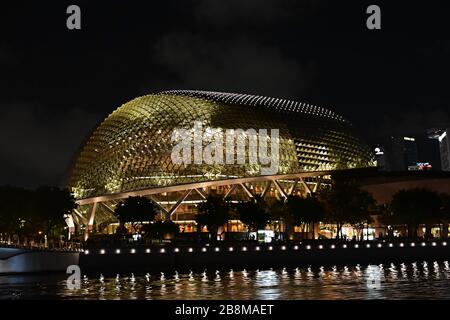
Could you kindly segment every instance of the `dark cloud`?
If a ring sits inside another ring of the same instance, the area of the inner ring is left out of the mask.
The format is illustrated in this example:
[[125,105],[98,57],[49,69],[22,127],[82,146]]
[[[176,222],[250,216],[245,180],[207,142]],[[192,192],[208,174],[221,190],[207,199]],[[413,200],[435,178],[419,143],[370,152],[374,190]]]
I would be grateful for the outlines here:
[[369,137],[371,137],[372,142],[381,141],[381,139],[390,136],[402,136],[406,135],[419,136],[424,136],[429,128],[444,128],[450,126],[450,110],[446,109],[436,109],[431,111],[425,108],[423,109],[412,109],[396,115],[389,114],[385,114],[380,118],[373,121],[369,129]]
[[0,157],[1,161],[0,174],[2,184],[18,184],[28,186],[36,186],[36,181],[40,184],[58,185],[62,184],[75,154],[82,140],[95,126],[102,117],[102,115],[87,112],[81,109],[65,109],[62,113],[48,115],[46,109],[28,102],[16,102],[8,103],[2,102],[0,110],[0,132],[1,140]]
[[229,27],[237,23],[263,28],[269,23],[279,22],[284,23],[289,20],[296,19],[297,21],[301,18],[314,12],[322,3],[318,1],[311,0],[303,1],[287,0],[283,1],[277,0],[267,0],[263,1],[257,0],[230,0],[226,1],[218,0],[199,0],[195,11],[197,19],[201,22],[205,22],[222,27]]
[[[186,33],[173,33],[164,37],[156,44],[153,58],[158,65],[165,68],[172,78],[163,84],[158,83],[164,87],[171,87],[208,90],[240,92],[290,97],[303,93],[308,87],[313,85],[315,68],[313,61],[306,61],[300,62],[287,56],[277,47],[263,44],[254,40],[243,37],[239,37],[227,40],[221,39],[208,40],[198,34]],[[151,86],[158,86],[155,81]]]

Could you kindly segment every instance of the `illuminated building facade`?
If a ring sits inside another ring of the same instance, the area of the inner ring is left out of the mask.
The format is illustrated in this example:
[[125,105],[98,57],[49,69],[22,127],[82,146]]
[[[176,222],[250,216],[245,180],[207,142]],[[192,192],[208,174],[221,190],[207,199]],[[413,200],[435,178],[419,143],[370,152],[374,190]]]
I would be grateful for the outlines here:
[[[87,231],[111,232],[111,225],[117,222],[113,214],[115,205],[121,200],[130,196],[146,196],[156,203],[161,212],[160,219],[171,219],[180,224],[180,229],[186,232],[195,230],[194,218],[196,211],[196,205],[212,193],[230,197],[235,200],[244,200],[259,196],[285,199],[290,194],[304,194],[316,191],[327,184],[330,173],[335,170],[370,167],[376,165],[371,151],[355,133],[350,123],[340,115],[324,108],[293,101],[253,95],[182,90],[162,92],[137,98],[121,106],[111,114],[96,128],[83,147],[76,160],[70,180],[70,187],[77,199],[79,206],[72,214],[73,222]],[[243,164],[175,164],[170,156],[174,146],[172,135],[175,128],[190,130],[198,120],[206,127],[228,129],[279,129],[279,159],[278,172],[273,175],[261,175],[261,165],[252,164],[248,161]],[[239,221],[231,222],[230,230],[240,230],[242,225]]]

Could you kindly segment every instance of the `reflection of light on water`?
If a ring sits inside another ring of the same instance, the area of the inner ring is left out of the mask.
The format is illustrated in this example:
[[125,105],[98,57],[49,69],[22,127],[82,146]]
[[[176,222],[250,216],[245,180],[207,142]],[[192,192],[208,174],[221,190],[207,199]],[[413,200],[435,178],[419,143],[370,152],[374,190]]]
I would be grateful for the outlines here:
[[406,265],[403,263],[399,266],[401,266],[400,270],[401,270],[402,277],[405,279],[407,279],[408,278]]
[[287,273],[286,268],[283,268],[281,272],[282,277],[283,279],[287,279],[289,278],[288,271]]
[[367,293],[369,298],[371,298],[378,299],[383,297],[383,292],[381,289],[382,274],[381,269],[379,266],[375,265],[368,265],[368,266],[365,271],[366,282],[366,286],[369,291]]
[[99,279],[100,283],[99,292],[99,299],[103,300],[105,297],[106,288],[103,274],[100,274]]
[[389,269],[388,268],[389,272],[389,275],[392,280],[397,280],[398,278],[398,272],[394,263],[391,263]]
[[415,281],[419,276],[418,270],[417,266],[417,263],[415,262],[413,263],[412,264],[412,277]]
[[450,277],[450,271],[449,262],[447,261],[445,261],[443,262],[444,266],[444,271],[446,279],[449,279]]
[[266,270],[256,273],[255,286],[257,297],[259,299],[266,300],[273,299],[277,299],[280,295],[279,280],[276,271],[272,270]]
[[434,261],[433,265],[434,273],[434,278],[439,279],[440,277],[440,267],[437,261]]
[[312,269],[313,268],[309,267],[307,269],[307,276],[308,280],[313,280],[314,278],[314,272],[313,274]]
[[83,277],[82,283],[82,287],[81,285],[82,289],[83,295],[87,295],[89,294],[90,282],[87,276],[85,274]]
[[117,296],[118,297],[120,298],[120,296],[119,296],[121,291],[122,286],[120,282],[120,276],[121,275],[117,274],[115,280],[115,292]]
[[362,276],[361,267],[358,263],[355,267],[354,275],[358,278],[360,278]]
[[135,273],[131,273],[130,281],[131,285],[129,289],[129,295],[128,299],[132,300],[137,299],[136,290],[135,288],[136,284],[136,280],[134,274]]
[[422,264],[423,272],[423,277],[426,279],[428,279],[429,275],[428,263],[425,260]]
[[[27,278],[22,276],[19,283],[16,277],[0,277],[0,285],[7,283],[9,292],[16,292],[19,298],[30,296],[42,298],[54,293],[60,298],[91,299],[183,299],[241,299],[245,300],[268,299],[401,299],[410,298],[427,299],[431,298],[450,299],[450,268],[449,261],[401,263],[397,264],[359,265],[359,273],[356,265],[321,267],[289,268],[236,271],[232,270],[204,272],[174,272],[163,277],[159,272],[151,275],[149,273],[121,275],[110,277],[99,273],[93,277],[82,276],[82,290],[69,290],[66,285],[66,279],[59,275],[57,281],[49,282],[42,275]],[[219,275],[221,281],[213,281]],[[0,286],[0,295],[3,294]]]
[[323,278],[325,274],[324,272],[324,268],[322,265],[319,269],[319,274],[318,274],[320,278]]

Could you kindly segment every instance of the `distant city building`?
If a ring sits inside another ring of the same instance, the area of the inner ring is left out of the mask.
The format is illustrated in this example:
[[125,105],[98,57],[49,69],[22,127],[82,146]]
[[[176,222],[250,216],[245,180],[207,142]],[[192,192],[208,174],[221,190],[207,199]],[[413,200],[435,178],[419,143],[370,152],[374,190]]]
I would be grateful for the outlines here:
[[447,129],[433,129],[429,130],[428,135],[429,137],[438,141],[440,154],[441,168],[442,171],[450,171],[450,128],[445,128]]
[[431,169],[435,171],[441,171],[441,165],[439,145],[438,140],[432,139],[425,135],[421,137],[416,137],[416,141],[418,150],[418,164],[424,164],[429,163],[430,167],[425,167],[427,170]]
[[428,170],[441,171],[441,164],[439,143],[435,139],[431,139],[425,135],[421,137],[415,136],[404,136],[390,137],[385,140],[383,144],[376,145],[374,150],[375,152],[378,168],[383,171],[419,171]]
[[391,137],[390,169],[392,171],[402,171],[407,170],[409,166],[414,165],[418,162],[418,158],[417,145],[414,137]]
[[432,170],[432,165],[428,162],[419,162],[414,165],[412,165],[408,166],[408,171],[419,171]]
[[375,152],[375,156],[377,164],[377,167],[382,170],[386,170],[386,164],[387,166],[386,157],[385,151],[383,146],[379,145],[377,145],[374,150]]

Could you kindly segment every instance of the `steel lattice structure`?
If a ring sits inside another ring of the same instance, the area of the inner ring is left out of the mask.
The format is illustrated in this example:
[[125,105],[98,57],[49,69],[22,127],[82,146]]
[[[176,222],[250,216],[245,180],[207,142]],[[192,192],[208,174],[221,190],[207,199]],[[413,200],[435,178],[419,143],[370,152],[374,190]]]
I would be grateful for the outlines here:
[[[203,200],[210,191],[241,197],[252,197],[258,193],[269,196],[285,197],[290,193],[300,193],[311,192],[320,187],[321,178],[336,170],[369,167],[374,165],[374,158],[367,145],[359,138],[348,121],[341,116],[325,108],[283,99],[241,94],[181,90],[163,92],[137,98],[121,106],[106,118],[91,135],[77,157],[69,185],[81,207],[72,214],[75,223],[93,228],[101,229],[115,220],[112,212],[117,201],[131,195],[141,195],[148,196],[157,203],[166,219],[171,218],[183,205]],[[174,145],[171,139],[174,128],[192,128],[195,121],[200,121],[207,127],[229,129],[279,129],[279,174],[268,176],[260,176],[260,166],[253,164],[231,164],[211,165],[203,164],[182,165],[172,163],[171,152]],[[186,219],[195,214],[191,208],[183,211]]]

